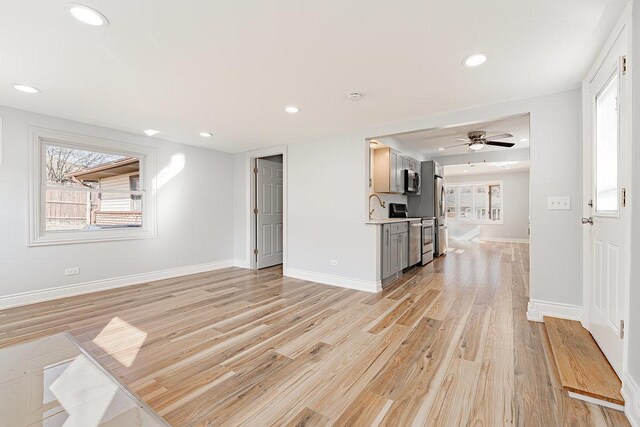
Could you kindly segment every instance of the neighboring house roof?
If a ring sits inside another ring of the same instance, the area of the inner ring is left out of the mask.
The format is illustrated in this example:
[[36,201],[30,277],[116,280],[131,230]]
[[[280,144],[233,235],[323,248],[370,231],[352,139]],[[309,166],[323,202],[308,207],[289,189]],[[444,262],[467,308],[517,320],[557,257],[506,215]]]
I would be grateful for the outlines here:
[[139,171],[139,159],[135,158],[127,158],[110,163],[69,173],[65,175],[68,178],[74,178],[83,181],[96,181],[103,178],[111,177],[126,174],[134,173]]

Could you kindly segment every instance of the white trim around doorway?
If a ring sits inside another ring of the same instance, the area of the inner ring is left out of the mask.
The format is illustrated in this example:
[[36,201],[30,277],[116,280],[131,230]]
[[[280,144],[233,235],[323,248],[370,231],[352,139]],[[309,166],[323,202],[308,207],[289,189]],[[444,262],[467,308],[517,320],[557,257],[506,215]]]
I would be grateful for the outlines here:
[[246,195],[246,206],[248,210],[246,218],[246,261],[236,265],[243,268],[257,269],[256,258],[253,253],[256,239],[256,227],[253,213],[255,206],[255,183],[252,170],[255,165],[255,159],[277,155],[282,155],[283,159],[283,247],[283,275],[287,275],[288,241],[288,179],[287,150],[287,146],[279,146],[270,148],[245,152],[245,159]]

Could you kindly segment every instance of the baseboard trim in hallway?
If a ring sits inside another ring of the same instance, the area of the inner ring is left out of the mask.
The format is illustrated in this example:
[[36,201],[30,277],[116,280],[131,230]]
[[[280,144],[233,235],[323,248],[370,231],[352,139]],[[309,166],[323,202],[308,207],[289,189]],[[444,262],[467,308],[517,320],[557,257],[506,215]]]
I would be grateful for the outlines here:
[[622,394],[625,400],[625,413],[633,427],[640,427],[640,386],[628,372],[624,376],[623,381]]
[[527,317],[528,320],[538,322],[543,322],[543,317],[546,316],[570,320],[582,321],[582,306],[567,304],[538,300],[534,299],[530,299],[528,304]]
[[234,260],[224,260],[188,266],[129,275],[80,283],[9,295],[0,297],[0,309],[4,309],[16,307],[63,298],[134,285],[155,281],[211,271],[234,266]]
[[328,285],[374,293],[382,290],[381,282],[369,281],[328,274],[320,273],[304,270],[292,268],[287,268],[283,273],[284,276],[295,278]]

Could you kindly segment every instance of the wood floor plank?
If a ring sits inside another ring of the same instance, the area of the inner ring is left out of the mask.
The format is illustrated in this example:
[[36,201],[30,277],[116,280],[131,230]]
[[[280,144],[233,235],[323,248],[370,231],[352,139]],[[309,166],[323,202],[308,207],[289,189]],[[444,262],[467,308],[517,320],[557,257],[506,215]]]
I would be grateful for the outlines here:
[[417,425],[542,425],[546,426],[575,425],[612,426],[629,425],[623,413],[569,398],[553,365],[554,359],[543,326],[526,321],[529,292],[529,267],[528,244],[457,242],[449,254],[424,267],[416,267],[376,295],[282,276],[281,266],[258,271],[230,268],[99,292],[0,311],[0,348],[68,330],[103,367],[173,425],[263,426],[362,425],[402,426]]
[[624,406],[624,400],[621,394],[622,383],[589,332],[583,328],[580,322],[557,318],[545,317],[544,321],[561,382],[564,389],[598,399],[604,400]]

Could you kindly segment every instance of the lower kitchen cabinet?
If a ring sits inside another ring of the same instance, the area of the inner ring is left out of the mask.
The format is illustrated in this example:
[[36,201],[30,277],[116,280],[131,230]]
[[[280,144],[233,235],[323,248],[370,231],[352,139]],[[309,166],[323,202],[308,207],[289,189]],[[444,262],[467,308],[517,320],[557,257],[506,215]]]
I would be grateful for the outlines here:
[[382,243],[382,278],[384,279],[400,272],[404,269],[408,267],[408,249],[409,251],[408,227],[408,223],[383,224]]

